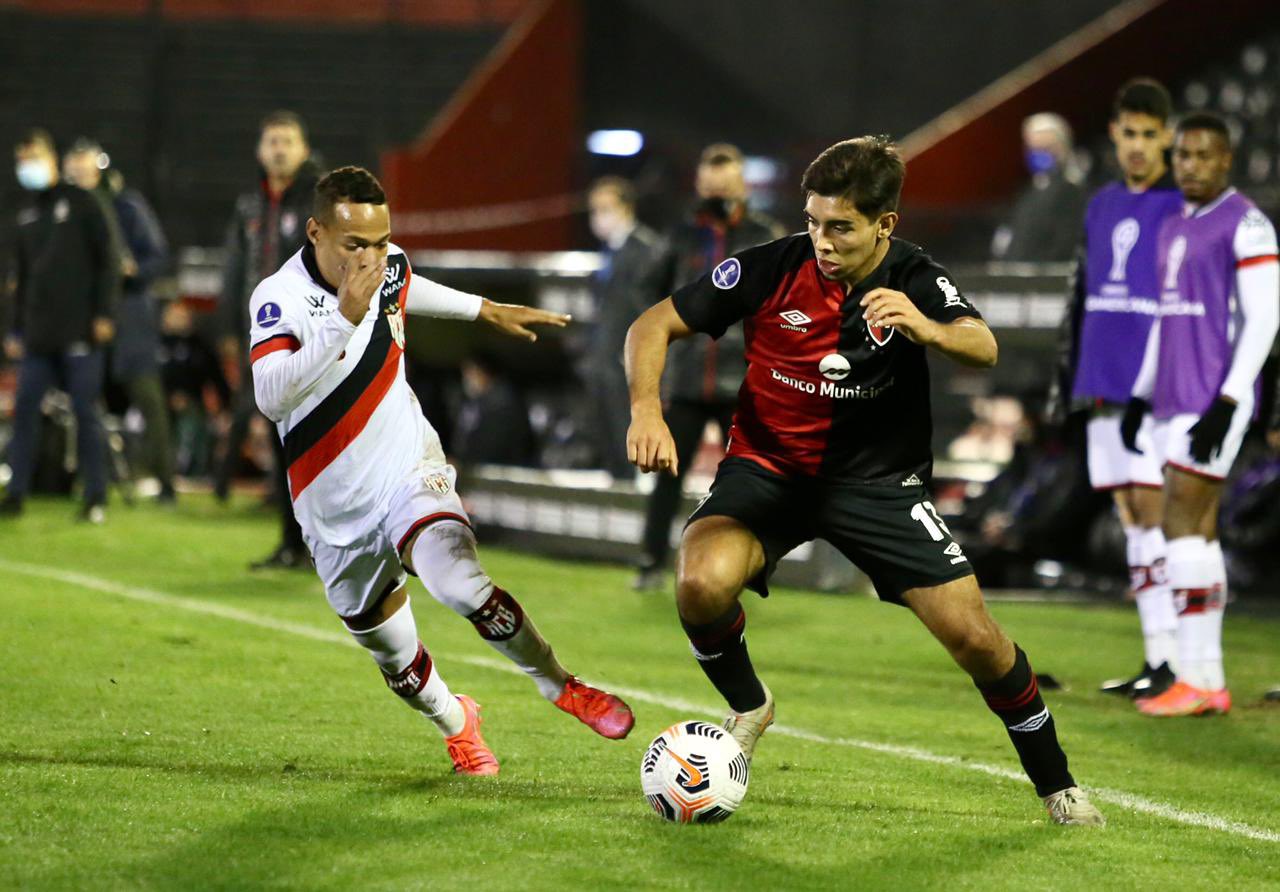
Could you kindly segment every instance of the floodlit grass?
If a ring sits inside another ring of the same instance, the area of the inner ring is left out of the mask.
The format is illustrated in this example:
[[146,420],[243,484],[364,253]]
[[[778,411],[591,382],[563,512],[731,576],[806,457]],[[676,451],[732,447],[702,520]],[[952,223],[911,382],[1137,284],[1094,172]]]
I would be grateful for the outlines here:
[[[723,826],[679,827],[660,822],[639,794],[639,758],[650,737],[691,709],[656,705],[673,698],[720,710],[676,623],[670,595],[635,594],[626,571],[483,549],[489,572],[520,598],[571,670],[608,685],[652,695],[635,701],[638,726],[626,742],[605,742],[539,698],[531,682],[505,671],[467,623],[414,589],[414,605],[422,635],[450,685],[483,703],[486,735],[503,764],[497,779],[455,779],[437,732],[388,693],[369,657],[348,644],[313,575],[299,572],[247,573],[246,563],[270,550],[276,526],[265,514],[190,496],[174,511],[115,507],[102,528],[73,524],[68,503],[35,501],[24,517],[0,526],[0,888],[350,888],[373,889],[785,888],[808,889],[962,888],[1253,889],[1278,882],[1280,844],[1099,802],[1111,822],[1102,830],[1051,827],[1029,785],[966,769],[771,731],[758,748],[749,793],[741,811]],[[1046,693],[1079,781],[1273,833],[1280,832],[1280,709],[1261,704],[1261,692],[1280,681],[1280,620],[1262,615],[1227,615],[1228,674],[1238,707],[1228,718],[1155,722],[1094,690],[1101,679],[1131,671],[1139,661],[1136,615],[1128,608],[996,604],[992,610],[1040,668],[1067,682],[1067,691]],[[777,698],[780,725],[830,738],[897,745],[1010,769],[1018,766],[1004,731],[965,678],[907,612],[869,600],[782,590],[765,603],[749,595],[751,652]]]

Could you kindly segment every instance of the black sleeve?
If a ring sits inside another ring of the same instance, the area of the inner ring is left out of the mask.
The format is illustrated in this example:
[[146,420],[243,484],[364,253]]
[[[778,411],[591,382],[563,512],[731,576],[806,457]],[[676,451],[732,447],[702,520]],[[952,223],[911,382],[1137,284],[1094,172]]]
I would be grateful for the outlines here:
[[1048,404],[1045,413],[1051,422],[1061,422],[1071,410],[1071,397],[1078,357],[1079,333],[1084,308],[1087,257],[1083,240],[1077,250],[1072,276],[1068,289],[1064,314],[1058,329],[1057,337],[1055,363],[1050,384]]
[[144,283],[150,283],[166,271],[168,264],[168,243],[153,210],[140,193],[125,193],[122,210],[119,216],[122,233],[138,267],[136,278]]
[[796,252],[792,248],[794,239],[789,237],[744,250],[726,259],[708,274],[677,290],[671,297],[679,317],[691,328],[719,339],[731,325],[756,312],[777,289],[788,269],[787,259]]
[[242,321],[250,296],[244,293],[245,268],[244,227],[240,201],[238,200],[226,233],[222,288],[217,312],[219,321],[219,334],[224,337],[231,336],[236,338],[238,342],[247,336],[247,329],[242,332]]
[[121,282],[119,257],[112,239],[111,231],[100,202],[85,192],[82,204],[86,234],[86,241],[91,267],[92,288],[90,293],[91,313],[92,318],[113,318]]
[[980,313],[961,292],[946,269],[923,255],[906,276],[904,291],[926,317],[942,322],[951,322],[964,317],[982,318]]

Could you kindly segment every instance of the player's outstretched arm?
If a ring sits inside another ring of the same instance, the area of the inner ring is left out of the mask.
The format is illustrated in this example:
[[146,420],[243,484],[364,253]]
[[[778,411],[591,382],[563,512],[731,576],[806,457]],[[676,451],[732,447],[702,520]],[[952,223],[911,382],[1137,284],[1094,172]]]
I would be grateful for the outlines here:
[[532,342],[537,341],[537,334],[527,327],[534,325],[549,325],[554,327],[563,328],[571,321],[572,316],[520,305],[497,303],[483,298],[477,319],[492,326],[505,334]]
[[864,309],[863,318],[873,325],[892,327],[913,342],[934,349],[961,364],[974,367],[989,368],[995,366],[998,356],[998,347],[994,336],[984,321],[973,317],[963,317],[947,323],[926,317],[905,293],[885,288],[878,288],[868,292],[859,303]]
[[627,436],[627,451],[629,460],[645,472],[664,470],[675,475],[678,471],[674,441],[662,415],[660,383],[669,344],[674,340],[690,336],[694,333],[677,313],[670,297],[649,308],[629,328],[625,345],[625,367],[630,393],[632,421]]

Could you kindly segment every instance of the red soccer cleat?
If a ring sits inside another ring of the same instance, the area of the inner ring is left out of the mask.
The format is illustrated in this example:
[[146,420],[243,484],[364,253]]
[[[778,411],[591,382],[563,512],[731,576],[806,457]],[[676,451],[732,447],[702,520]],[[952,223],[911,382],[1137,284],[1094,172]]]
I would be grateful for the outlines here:
[[456,774],[479,776],[490,776],[499,774],[499,763],[481,735],[480,730],[481,718],[479,705],[467,695],[457,695],[457,699],[462,706],[466,717],[463,728],[458,734],[445,738],[445,742]]
[[1137,708],[1145,715],[1156,717],[1174,717],[1225,714],[1230,710],[1231,704],[1230,695],[1226,687],[1216,692],[1197,688],[1180,680],[1161,695],[1148,699],[1137,701]]
[[621,739],[626,737],[634,725],[634,716],[629,706],[617,696],[587,685],[574,676],[570,676],[562,692],[555,702],[556,707],[577,718],[601,736],[610,739]]

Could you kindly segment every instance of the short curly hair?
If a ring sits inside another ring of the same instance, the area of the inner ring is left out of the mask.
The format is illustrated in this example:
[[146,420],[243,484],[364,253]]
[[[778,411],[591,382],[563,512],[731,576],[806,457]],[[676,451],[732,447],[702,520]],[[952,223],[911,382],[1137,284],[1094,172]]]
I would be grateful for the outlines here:
[[370,204],[379,205],[387,203],[386,195],[378,179],[367,169],[355,166],[345,166],[331,171],[319,180],[315,188],[312,216],[318,221],[327,222],[331,220],[335,206],[340,203]]

